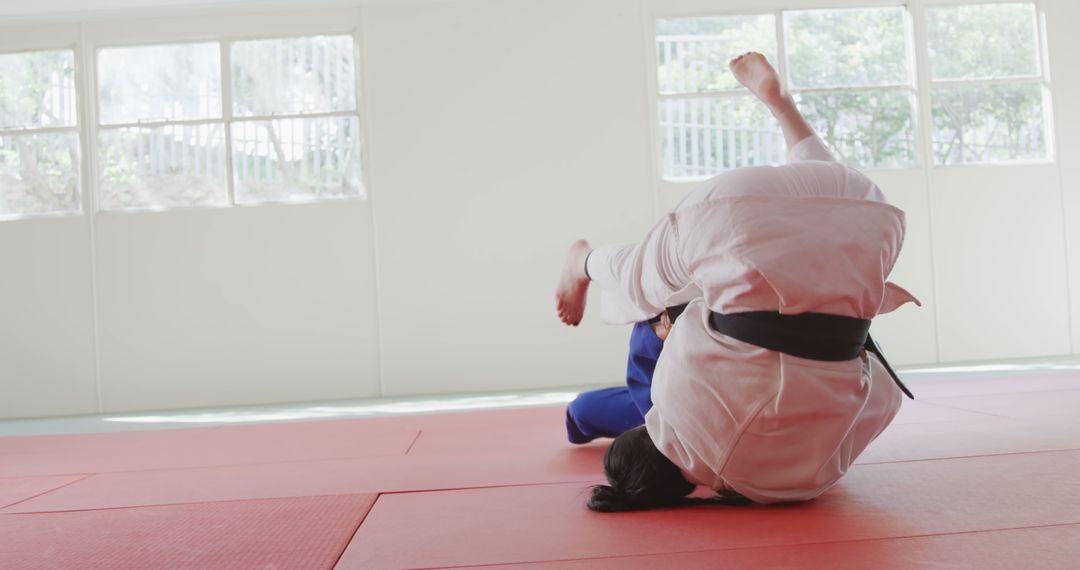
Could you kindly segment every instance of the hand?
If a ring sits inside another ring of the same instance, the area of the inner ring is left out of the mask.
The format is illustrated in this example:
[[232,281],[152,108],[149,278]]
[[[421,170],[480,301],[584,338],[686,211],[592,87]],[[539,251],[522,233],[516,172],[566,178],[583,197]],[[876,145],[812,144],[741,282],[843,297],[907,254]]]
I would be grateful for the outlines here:
[[666,341],[672,327],[672,323],[666,309],[661,315],[660,321],[651,325],[654,332],[661,341]]

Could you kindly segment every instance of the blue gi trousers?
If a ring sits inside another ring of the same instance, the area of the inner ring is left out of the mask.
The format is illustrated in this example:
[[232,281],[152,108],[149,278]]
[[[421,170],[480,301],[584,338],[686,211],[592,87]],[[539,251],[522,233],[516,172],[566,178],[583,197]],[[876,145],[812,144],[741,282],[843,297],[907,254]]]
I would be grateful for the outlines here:
[[651,384],[655,367],[664,344],[654,332],[649,322],[638,322],[631,333],[626,386],[608,388],[580,393],[568,406],[566,421],[569,442],[577,444],[586,443],[600,437],[615,437],[628,430],[643,424],[645,415],[652,406],[651,395]]

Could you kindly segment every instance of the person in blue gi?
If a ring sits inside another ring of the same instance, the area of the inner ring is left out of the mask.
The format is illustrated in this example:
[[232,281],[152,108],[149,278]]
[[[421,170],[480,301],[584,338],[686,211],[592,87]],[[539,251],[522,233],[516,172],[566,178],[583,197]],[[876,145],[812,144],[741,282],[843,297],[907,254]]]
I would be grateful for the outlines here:
[[626,385],[589,391],[580,394],[568,405],[566,419],[568,439],[571,443],[584,444],[598,438],[614,438],[629,430],[644,424],[645,414],[652,408],[651,389],[653,374],[671,323],[685,306],[671,307],[660,317],[636,323],[633,328],[630,337],[626,377]]

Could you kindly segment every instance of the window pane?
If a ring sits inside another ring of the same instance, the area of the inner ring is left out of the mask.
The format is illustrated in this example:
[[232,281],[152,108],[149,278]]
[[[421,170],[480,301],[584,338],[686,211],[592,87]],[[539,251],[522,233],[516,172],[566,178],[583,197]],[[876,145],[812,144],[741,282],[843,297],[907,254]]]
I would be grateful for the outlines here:
[[741,88],[728,69],[727,62],[734,57],[748,51],[760,51],[775,62],[777,52],[776,45],[775,17],[771,15],[686,18],[660,20],[656,21],[658,74],[658,83],[661,93],[693,93],[706,91]]
[[234,123],[232,127],[234,185],[237,202],[300,201],[317,198],[360,196],[363,192],[361,180],[359,122],[355,117],[329,117],[314,119],[289,119],[270,121],[247,121]]
[[27,214],[76,211],[80,208],[79,193],[79,144],[78,135],[74,133],[53,133],[0,136],[0,216]]
[[275,114],[294,114],[356,110],[353,39],[349,36],[335,36],[236,42],[232,47],[233,108],[236,116],[267,116]]
[[130,123],[141,121],[183,120],[220,118],[222,114],[221,91],[220,50],[218,43],[209,43],[102,49],[98,55],[100,123],[105,124]]
[[701,177],[714,175],[724,170],[746,166],[777,164],[782,163],[786,153],[783,137],[775,120],[761,103],[751,96],[660,100],[659,116],[664,178]]
[[841,161],[853,166],[881,168],[899,168],[916,166],[916,159],[911,92],[904,90],[859,90],[855,91],[801,94],[798,98],[800,108],[810,123]]
[[1037,57],[1035,7],[1029,4],[990,4],[966,6],[927,8],[928,37],[932,78],[937,79],[984,78],[1025,75],[1038,75],[1040,68]]
[[792,89],[809,88],[890,85],[909,84],[906,43],[905,9],[901,7],[884,8],[793,11],[784,13],[785,42],[789,85]]
[[224,128],[219,124],[175,125],[152,128],[126,128],[101,131],[99,153],[101,166],[100,208],[106,210],[141,209],[156,209],[227,204],[227,194],[225,169]]
[[72,51],[51,51],[0,55],[0,128],[75,126],[77,117],[74,75],[74,55]]
[[1042,87],[1038,84],[1019,84],[1015,85],[944,87],[934,89],[932,95],[932,110],[934,127],[933,144],[935,159],[938,164],[952,164],[1047,158]]

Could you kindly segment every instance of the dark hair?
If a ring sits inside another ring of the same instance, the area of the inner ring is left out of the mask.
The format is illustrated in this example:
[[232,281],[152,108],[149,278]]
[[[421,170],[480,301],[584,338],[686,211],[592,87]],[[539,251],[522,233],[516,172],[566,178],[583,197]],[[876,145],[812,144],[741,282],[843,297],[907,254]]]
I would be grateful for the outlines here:
[[610,485],[596,485],[587,504],[590,510],[604,512],[621,512],[700,504],[732,504],[732,497],[722,497],[715,499],[691,499],[686,497],[697,487],[684,478],[679,468],[657,449],[645,428],[643,426],[625,432],[616,438],[605,454],[604,467]]

